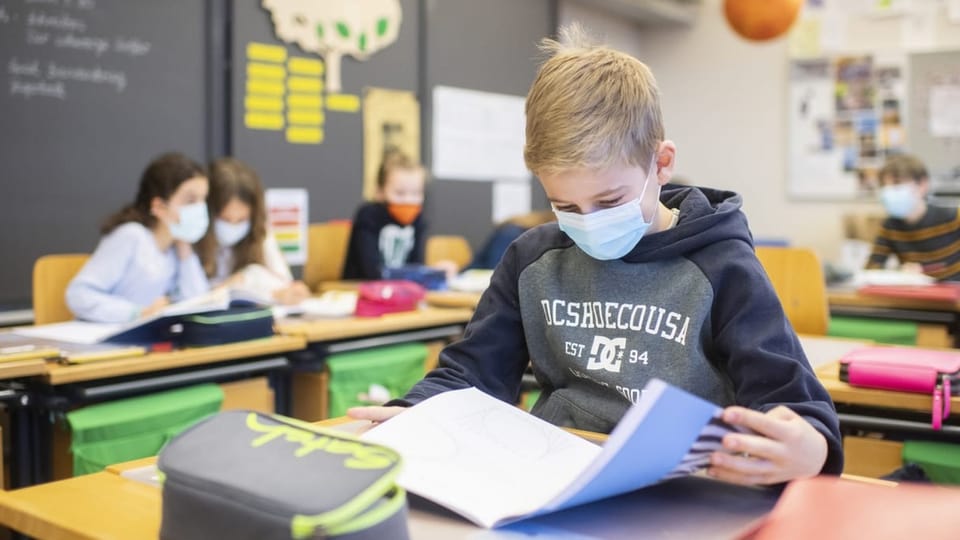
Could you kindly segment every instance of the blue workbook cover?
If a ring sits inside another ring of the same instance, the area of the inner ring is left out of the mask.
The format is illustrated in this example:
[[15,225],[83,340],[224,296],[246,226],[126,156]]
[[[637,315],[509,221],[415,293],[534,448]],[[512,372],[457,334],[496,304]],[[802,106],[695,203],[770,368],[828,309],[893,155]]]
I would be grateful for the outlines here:
[[719,449],[722,437],[733,429],[720,420],[722,408],[656,378],[647,383],[638,402],[631,407],[601,447],[473,388],[442,393],[420,403],[365,433],[362,438],[393,447],[403,456],[404,466],[398,482],[411,492],[442,505],[485,527],[494,527],[632,491],[669,479],[696,473],[708,467],[710,453]]

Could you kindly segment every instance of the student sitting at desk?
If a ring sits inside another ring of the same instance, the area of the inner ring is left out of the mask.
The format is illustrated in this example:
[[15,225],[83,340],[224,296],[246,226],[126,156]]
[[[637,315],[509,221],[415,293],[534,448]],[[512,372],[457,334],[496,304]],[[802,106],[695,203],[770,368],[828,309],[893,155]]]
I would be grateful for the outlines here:
[[103,236],[92,256],[68,286],[66,293],[67,304],[77,318],[96,322],[122,322],[154,314],[172,301],[178,301],[204,293],[208,290],[208,283],[192,244],[204,235],[209,225],[205,201],[208,190],[208,181],[202,166],[178,153],[167,153],[153,160],[142,174],[137,195],[134,202],[108,218],[101,229]]
[[930,189],[928,173],[922,162],[914,156],[900,155],[889,158],[879,172],[880,198],[888,215],[875,241],[866,268],[885,268],[889,257],[894,256],[904,270],[924,273],[940,280],[960,281],[960,250],[954,246],[960,241],[960,216],[957,208],[929,205],[926,200]]
[[553,56],[542,65],[527,97],[525,162],[541,182],[559,220],[530,230],[510,245],[462,338],[442,351],[439,365],[391,407],[360,407],[347,412],[353,417],[382,421],[439,392],[473,386],[511,404],[518,401],[523,373],[529,364],[543,390],[531,413],[556,425],[609,433],[653,376],[724,406],[723,420],[755,432],[724,435],[721,450],[711,454],[710,474],[723,480],[746,484],[775,484],[824,472],[838,474],[844,466],[838,420],[829,395],[816,378],[753,249],[739,194],[695,187],[663,187],[671,179],[677,147],[664,137],[657,87],[651,71],[637,59],[606,47],[588,44],[575,27],[561,32],[568,45],[544,41]]
[[283,304],[296,304],[310,296],[309,288],[302,282],[294,279],[274,237],[267,229],[264,195],[259,177],[253,169],[239,160],[227,157],[214,161],[210,166],[210,194],[208,198],[209,215],[213,225],[197,246],[207,275],[213,286],[225,285],[242,289]]
[[526,231],[539,225],[557,220],[553,211],[535,211],[514,216],[497,225],[485,242],[480,251],[476,254],[468,267],[470,269],[492,269],[496,267],[509,245]]
[[[396,268],[409,264],[423,264],[425,259],[426,224],[421,214],[426,176],[424,167],[403,154],[394,152],[385,156],[377,175],[377,201],[368,202],[359,207],[353,219],[343,274],[343,278],[349,280],[362,280],[381,279],[385,268]],[[444,270],[451,271],[450,264],[441,265]]]

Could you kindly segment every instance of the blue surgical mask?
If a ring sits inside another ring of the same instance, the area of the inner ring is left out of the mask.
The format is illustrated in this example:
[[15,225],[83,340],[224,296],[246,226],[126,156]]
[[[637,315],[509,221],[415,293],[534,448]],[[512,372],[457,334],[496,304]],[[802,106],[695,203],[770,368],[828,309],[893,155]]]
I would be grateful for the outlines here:
[[[622,258],[634,248],[652,224],[656,211],[652,214],[650,220],[645,220],[642,213],[641,202],[653,174],[648,174],[640,196],[624,204],[586,214],[553,210],[557,217],[559,227],[576,243],[578,247],[590,256],[599,260],[610,260]],[[652,164],[649,170],[654,173],[656,164]]]
[[246,237],[250,230],[250,221],[246,220],[236,223],[230,223],[221,219],[216,219],[214,223],[214,230],[218,244],[224,247],[232,247]]
[[911,183],[901,183],[883,187],[880,192],[880,199],[888,214],[892,217],[902,219],[909,217],[918,206],[919,198],[918,198],[915,185]]
[[195,243],[203,237],[207,230],[209,225],[209,220],[207,206],[205,202],[202,201],[182,206],[178,210],[179,220],[177,223],[167,223],[171,234],[175,239],[189,243]]

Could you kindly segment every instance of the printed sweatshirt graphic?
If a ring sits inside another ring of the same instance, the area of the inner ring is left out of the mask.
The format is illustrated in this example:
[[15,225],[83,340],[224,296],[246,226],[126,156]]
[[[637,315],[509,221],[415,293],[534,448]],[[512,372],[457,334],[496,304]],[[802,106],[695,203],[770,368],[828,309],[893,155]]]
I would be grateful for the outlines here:
[[553,223],[530,230],[511,245],[493,276],[461,341],[446,348],[441,355],[440,366],[414,387],[401,402],[408,405],[445,390],[474,386],[503,400],[515,403],[519,396],[521,376],[529,363],[543,391],[532,413],[556,425],[609,433],[651,377],[657,377],[722,406],[737,404],[764,412],[784,404],[805,418],[828,440],[829,456],[823,472],[841,472],[842,454],[837,416],[828,394],[816,379],[770,283],[753,250],[752,239],[736,193],[699,188],[665,186],[660,199],[669,208],[679,208],[679,220],[674,228],[644,237],[633,250],[620,260],[600,261],[588,256]]

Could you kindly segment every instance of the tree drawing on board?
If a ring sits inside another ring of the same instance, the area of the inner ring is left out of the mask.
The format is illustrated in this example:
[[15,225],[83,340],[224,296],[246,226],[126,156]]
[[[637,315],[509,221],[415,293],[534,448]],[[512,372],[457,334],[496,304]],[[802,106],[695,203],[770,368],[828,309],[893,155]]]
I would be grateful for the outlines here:
[[307,52],[315,53],[323,57],[326,65],[325,85],[329,93],[338,93],[342,90],[341,75],[341,61],[345,54],[362,61],[374,53],[392,44],[397,38],[402,18],[399,0],[262,0],[262,6],[270,12],[277,37],[286,43],[294,43]]

